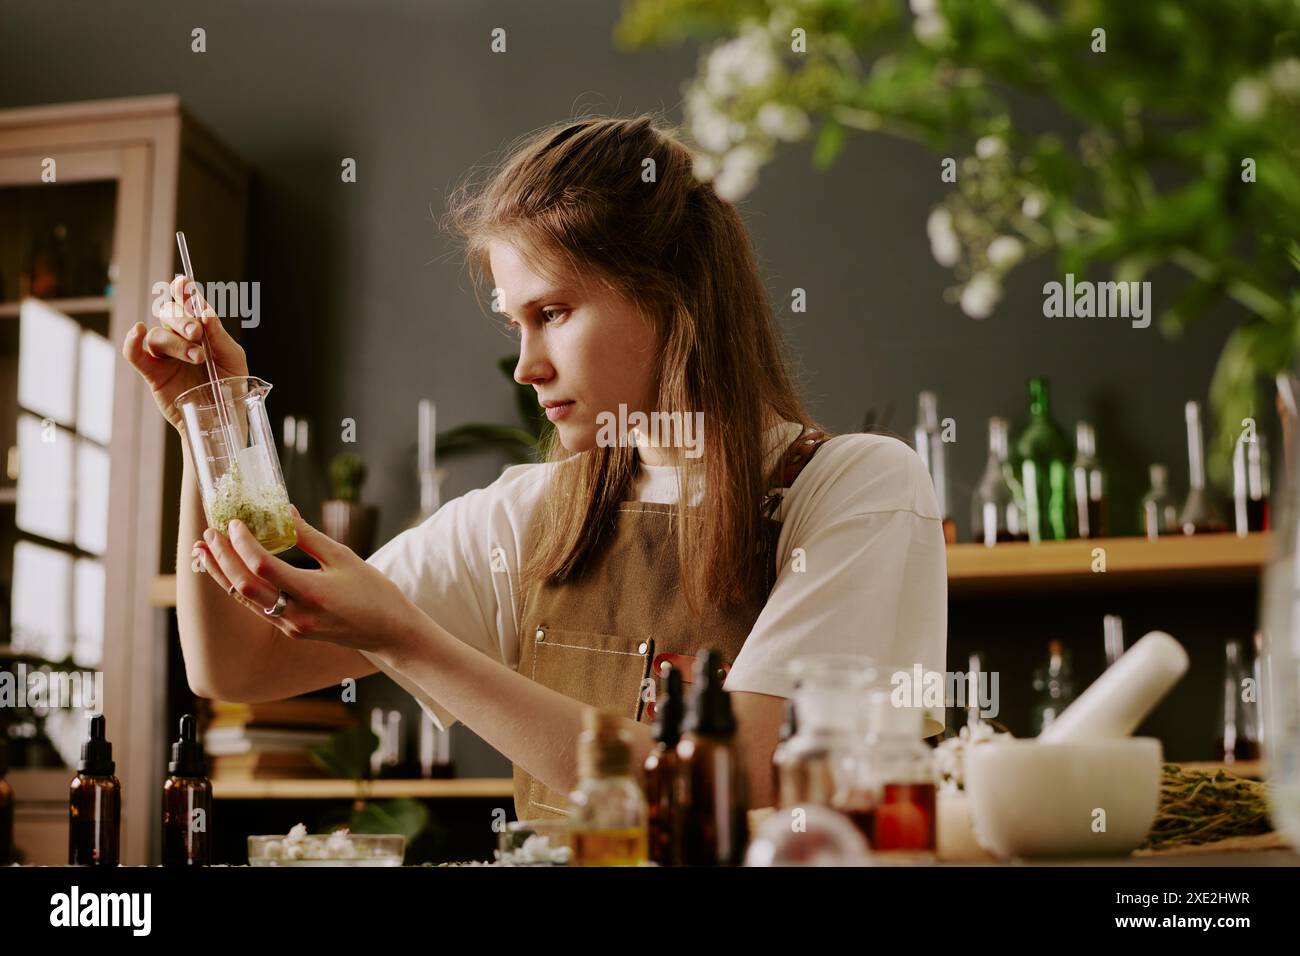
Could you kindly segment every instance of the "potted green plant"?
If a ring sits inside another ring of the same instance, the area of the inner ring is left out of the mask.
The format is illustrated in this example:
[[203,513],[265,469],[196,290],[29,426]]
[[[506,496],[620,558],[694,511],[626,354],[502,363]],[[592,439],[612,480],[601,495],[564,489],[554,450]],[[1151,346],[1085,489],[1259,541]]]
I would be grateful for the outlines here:
[[333,498],[322,503],[322,529],[328,536],[345,545],[365,559],[372,553],[378,520],[377,506],[361,504],[360,498],[367,471],[364,461],[355,454],[341,453],[332,460],[329,469]]

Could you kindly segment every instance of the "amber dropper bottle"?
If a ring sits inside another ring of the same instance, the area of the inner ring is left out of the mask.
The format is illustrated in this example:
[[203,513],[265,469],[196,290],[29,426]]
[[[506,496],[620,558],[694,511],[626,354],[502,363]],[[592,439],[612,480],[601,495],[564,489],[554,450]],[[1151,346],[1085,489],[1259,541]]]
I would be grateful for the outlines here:
[[211,865],[211,850],[212,786],[207,778],[203,750],[197,737],[195,716],[186,713],[180,720],[180,738],[172,744],[168,778],[163,782],[162,805],[162,861],[164,866],[196,867]]
[[676,749],[681,735],[681,724],[684,712],[682,675],[677,668],[665,664],[667,690],[656,702],[654,732],[655,745],[643,764],[643,782],[648,808],[649,859],[662,866],[674,865],[677,861],[674,857],[675,839],[674,830],[677,820],[676,793],[676,779],[678,764]]
[[69,809],[69,865],[117,866],[119,862],[119,837],[121,786],[114,774],[115,764],[112,758],[112,744],[106,739],[105,720],[103,714],[92,714],[89,721],[89,738],[82,746],[77,776],[71,781]]
[[747,840],[747,804],[743,771],[735,738],[736,726],[729,695],[723,688],[722,656],[715,648],[697,657],[696,688],[677,749],[680,766],[678,774],[678,809],[680,817],[680,859],[683,864],[700,866],[727,865],[738,866],[742,863]]

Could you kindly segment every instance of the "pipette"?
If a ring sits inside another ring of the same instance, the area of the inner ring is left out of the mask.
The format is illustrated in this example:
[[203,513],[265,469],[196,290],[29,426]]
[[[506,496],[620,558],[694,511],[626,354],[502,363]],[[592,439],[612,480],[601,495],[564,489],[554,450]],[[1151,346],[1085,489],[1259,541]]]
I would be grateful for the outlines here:
[[[199,320],[205,365],[222,432],[222,437],[227,454],[231,456],[231,465],[235,465],[235,446],[233,440],[233,432],[221,394],[216,367],[209,346],[206,327],[197,313],[194,317]],[[186,292],[192,287],[197,288],[185,237],[183,231],[177,231],[176,237],[186,281]]]

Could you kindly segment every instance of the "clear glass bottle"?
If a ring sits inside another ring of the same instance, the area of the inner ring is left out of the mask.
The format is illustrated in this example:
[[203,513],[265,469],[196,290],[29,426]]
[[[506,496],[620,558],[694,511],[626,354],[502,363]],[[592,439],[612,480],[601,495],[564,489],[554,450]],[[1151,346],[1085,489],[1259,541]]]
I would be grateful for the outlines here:
[[1035,669],[1032,684],[1035,695],[1032,717],[1033,734],[1038,735],[1074,700],[1074,684],[1070,656],[1060,640],[1053,639],[1049,643],[1049,656],[1046,665]]
[[633,773],[630,734],[622,729],[621,718],[592,708],[584,712],[584,728],[578,744],[579,780],[577,787],[569,796],[569,830],[572,866],[638,866],[648,861],[647,805],[639,783]]
[[868,841],[873,853],[932,856],[937,847],[937,788],[932,751],[923,741],[924,712],[920,707],[896,706],[890,688],[877,688],[869,692],[866,703],[867,733],[858,755],[859,789],[872,792],[873,804]]
[[990,546],[1000,542],[1027,541],[1029,537],[1023,497],[1009,462],[1009,426],[1006,419],[995,417],[988,420],[989,452],[984,472],[972,497],[972,539]]
[[1025,498],[1029,535],[1032,542],[1067,539],[1073,535],[1073,514],[1070,504],[1069,443],[1059,425],[1050,417],[1049,388],[1046,378],[1036,377],[1029,380],[1030,420],[1016,443],[1016,453],[1020,464],[1021,484]]
[[931,476],[940,512],[943,517],[943,526],[946,543],[955,543],[955,525],[950,506],[950,496],[949,479],[946,466],[946,455],[938,415],[936,393],[929,391],[919,393],[917,421],[914,434],[916,449]]
[[1076,455],[1072,468],[1072,484],[1076,530],[1079,538],[1099,538],[1105,535],[1106,476],[1097,458],[1095,432],[1091,424],[1081,421],[1076,425]]
[[1189,493],[1179,514],[1178,523],[1184,534],[1219,533],[1226,531],[1227,527],[1207,486],[1205,469],[1203,438],[1199,403],[1190,400],[1185,407],[1188,449],[1189,473]]
[[[1247,692],[1254,684],[1254,672],[1244,663],[1241,640],[1228,640],[1225,647],[1225,661],[1222,736],[1218,742],[1219,758],[1226,763],[1258,759],[1260,754],[1257,687],[1253,692]],[[1249,677],[1251,684],[1246,684]]]
[[1123,624],[1122,618],[1117,615],[1105,615],[1103,619],[1104,653],[1107,668],[1114,665],[1123,654],[1125,650]]
[[1265,531],[1269,529],[1270,464],[1265,436],[1256,431],[1239,437],[1234,449],[1233,464],[1234,517],[1237,534],[1243,536],[1251,532]]
[[1144,531],[1149,540],[1176,533],[1179,529],[1177,519],[1177,508],[1169,491],[1166,466],[1152,463],[1149,467],[1150,487],[1143,497],[1141,505],[1141,522]]

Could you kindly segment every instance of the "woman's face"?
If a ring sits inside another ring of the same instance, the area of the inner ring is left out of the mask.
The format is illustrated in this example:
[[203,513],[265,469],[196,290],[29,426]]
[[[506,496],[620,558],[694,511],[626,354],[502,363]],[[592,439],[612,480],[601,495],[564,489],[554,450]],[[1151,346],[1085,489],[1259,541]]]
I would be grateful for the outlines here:
[[520,340],[520,353],[514,376],[519,383],[533,386],[564,447],[575,453],[596,447],[601,413],[610,413],[618,423],[620,405],[626,406],[626,414],[647,410],[654,392],[652,379],[656,347],[654,329],[629,302],[594,283],[583,283],[580,277],[569,277],[557,285],[534,273],[512,245],[493,241],[489,247],[491,270],[501,311]]

